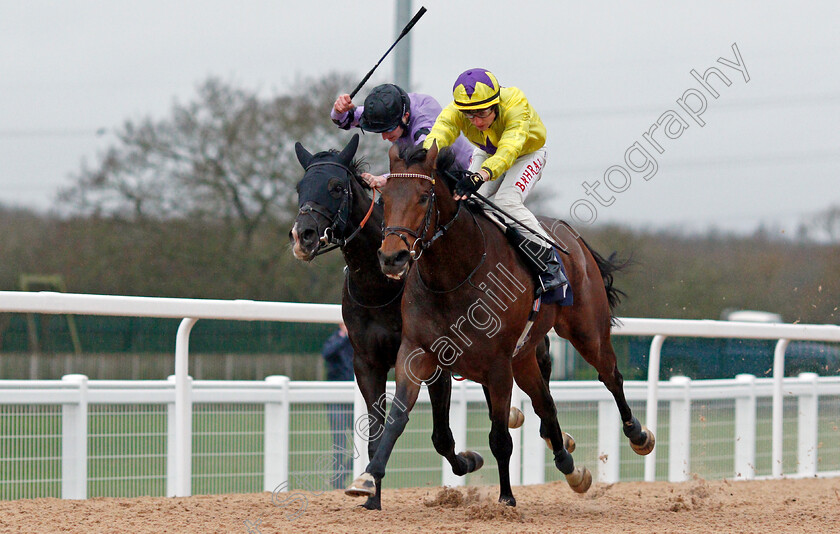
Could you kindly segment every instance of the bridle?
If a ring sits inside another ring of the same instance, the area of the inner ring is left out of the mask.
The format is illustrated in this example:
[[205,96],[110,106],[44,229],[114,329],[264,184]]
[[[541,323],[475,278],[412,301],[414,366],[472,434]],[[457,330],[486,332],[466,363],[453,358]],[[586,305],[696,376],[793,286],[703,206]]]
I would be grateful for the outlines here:
[[[400,226],[389,226],[383,228],[383,241],[390,235],[395,235],[402,240],[408,250],[413,261],[419,260],[425,250],[429,248],[435,241],[443,236],[456,221],[461,212],[462,203],[458,202],[458,209],[450,221],[443,225],[439,225],[440,215],[436,201],[434,171],[432,176],[416,173],[391,173],[388,179],[401,178],[415,178],[425,180],[433,184],[429,191],[430,197],[428,206],[421,227],[415,230]],[[425,239],[431,224],[433,209],[435,214],[436,225],[434,234],[429,239]],[[415,240],[412,246],[405,235],[412,236]]]
[[[438,239],[444,236],[458,218],[461,212],[464,202],[458,202],[457,211],[450,221],[443,225],[439,224],[440,214],[437,208],[435,191],[434,187],[435,181],[434,172],[432,177],[415,173],[391,173],[388,179],[397,178],[418,178],[431,182],[429,207],[427,208],[421,228],[415,231],[405,227],[391,226],[383,229],[383,239],[392,234],[397,236],[407,245],[412,261],[419,260],[423,253],[427,249]],[[475,290],[483,291],[480,287],[476,287],[472,282],[472,278],[478,271],[484,263],[487,257],[486,247],[486,238],[480,224],[475,220],[475,215],[471,213],[475,226],[481,234],[484,250],[478,262],[467,276],[453,287],[445,290],[434,290],[423,280],[422,276],[418,270],[418,279],[424,288],[428,291],[439,294],[450,293],[459,289],[468,282]],[[435,231],[431,238],[423,239],[428,232],[431,222],[431,215],[434,208],[436,224]],[[414,245],[409,245],[405,233],[415,238]],[[415,248],[419,245],[419,253]]]
[[[319,241],[324,248],[320,248],[313,255],[317,256],[329,252],[337,248],[342,248],[355,238],[364,227],[372,214],[375,203],[376,189],[368,212],[357,228],[346,239],[340,237],[348,223],[353,204],[352,182],[348,184],[340,204],[334,215],[329,213],[313,201],[308,201],[299,208],[298,215],[306,215],[313,218],[317,229],[318,222],[314,217],[313,212],[318,214],[325,218],[329,223]],[[319,166],[335,166],[344,170],[350,178],[349,182],[355,178],[355,173],[347,166],[338,162],[324,161],[312,163],[305,168],[304,176],[311,168]]]

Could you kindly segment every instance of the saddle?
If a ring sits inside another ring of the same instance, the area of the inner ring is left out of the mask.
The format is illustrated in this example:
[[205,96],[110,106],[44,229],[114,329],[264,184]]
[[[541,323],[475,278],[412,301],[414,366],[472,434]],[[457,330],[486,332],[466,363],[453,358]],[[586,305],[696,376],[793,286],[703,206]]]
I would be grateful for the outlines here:
[[[522,245],[527,239],[521,232],[508,222],[498,213],[492,212],[493,217],[476,201],[470,198],[467,202],[467,207],[475,214],[482,215],[503,228],[504,234],[513,248],[517,251],[536,280],[534,297],[539,299],[542,304],[551,304],[556,303],[561,306],[571,306],[574,302],[573,292],[570,284],[566,283],[559,287],[544,293],[538,276],[542,271],[542,266],[538,265],[532,255],[526,253],[525,249]],[[551,249],[552,258],[558,263],[564,279],[569,280],[560,253],[555,249]]]

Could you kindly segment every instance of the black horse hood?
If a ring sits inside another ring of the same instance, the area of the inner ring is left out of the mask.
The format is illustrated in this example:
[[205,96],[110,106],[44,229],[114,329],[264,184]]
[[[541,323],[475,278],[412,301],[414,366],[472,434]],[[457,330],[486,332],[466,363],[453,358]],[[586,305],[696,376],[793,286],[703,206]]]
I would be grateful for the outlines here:
[[[317,206],[316,211],[331,221],[346,222],[349,208],[350,181],[354,174],[352,167],[353,158],[358,147],[359,136],[355,134],[346,147],[340,152],[321,152],[315,155],[308,152],[299,142],[295,146],[296,155],[305,172],[303,177],[297,186],[299,204],[300,208],[308,204]],[[335,172],[339,169],[343,169],[345,173]]]

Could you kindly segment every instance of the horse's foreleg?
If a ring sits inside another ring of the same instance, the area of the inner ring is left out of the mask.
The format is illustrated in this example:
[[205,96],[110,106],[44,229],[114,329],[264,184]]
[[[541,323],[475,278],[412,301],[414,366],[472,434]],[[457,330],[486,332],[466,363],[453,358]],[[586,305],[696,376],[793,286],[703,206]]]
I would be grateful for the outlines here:
[[451,431],[449,419],[449,413],[451,394],[451,374],[445,370],[438,378],[427,384],[432,406],[433,426],[432,441],[437,452],[449,462],[455,475],[460,476],[476,471],[483,466],[483,459],[478,453],[471,451],[465,451],[456,455],[454,438]]
[[512,383],[510,368],[506,370],[499,369],[494,375],[493,382],[487,385],[486,393],[490,410],[491,428],[489,436],[489,442],[491,450],[497,462],[500,485],[500,492],[499,501],[510,506],[516,506],[516,501],[513,495],[510,483],[510,458],[512,454],[513,445],[508,426]]
[[[384,428],[385,414],[384,396],[386,387],[388,369],[383,369],[370,366],[361,361],[353,363],[358,385],[366,404],[368,419],[368,433],[366,437],[368,441],[368,457],[372,458],[378,448]],[[350,495],[357,496],[368,495],[368,499],[362,506],[367,509],[374,510],[381,510],[381,480],[374,482],[374,488],[357,487],[353,485],[346,491]],[[368,489],[373,489],[373,494],[369,493]]]
[[354,483],[369,484],[371,479],[378,482],[385,476],[386,466],[397,440],[404,430],[409,418],[409,414],[417,399],[422,381],[429,381],[437,368],[436,362],[433,355],[424,353],[412,353],[402,345],[398,354],[396,366],[396,393],[393,399],[387,416],[379,445],[365,471]]

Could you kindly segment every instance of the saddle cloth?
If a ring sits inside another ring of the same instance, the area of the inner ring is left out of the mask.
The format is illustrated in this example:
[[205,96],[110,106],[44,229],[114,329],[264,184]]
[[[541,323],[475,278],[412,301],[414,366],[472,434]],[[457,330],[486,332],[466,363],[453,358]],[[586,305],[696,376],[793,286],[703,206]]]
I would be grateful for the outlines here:
[[[569,283],[567,283],[562,286],[544,294],[541,297],[541,304],[548,304],[557,303],[561,306],[570,306],[574,303],[573,292]],[[554,255],[560,263],[562,273],[568,281],[567,273],[561,257],[557,250],[554,250]]]

